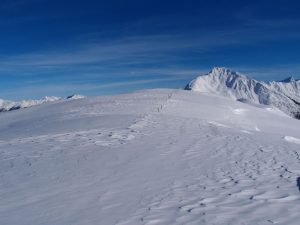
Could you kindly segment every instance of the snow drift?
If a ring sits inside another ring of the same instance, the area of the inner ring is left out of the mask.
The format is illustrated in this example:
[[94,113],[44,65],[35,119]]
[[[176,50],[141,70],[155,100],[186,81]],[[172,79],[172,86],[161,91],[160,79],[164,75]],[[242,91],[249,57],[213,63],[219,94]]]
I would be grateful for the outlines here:
[[114,96],[92,97],[69,101],[65,100],[0,114],[0,225],[100,225],[176,225],[189,224],[206,225],[210,224],[221,225],[285,224],[298,225],[300,218],[299,170],[300,156],[300,120],[293,119],[280,112],[246,104],[231,99],[209,94],[188,91],[167,89],[141,91],[130,94]]

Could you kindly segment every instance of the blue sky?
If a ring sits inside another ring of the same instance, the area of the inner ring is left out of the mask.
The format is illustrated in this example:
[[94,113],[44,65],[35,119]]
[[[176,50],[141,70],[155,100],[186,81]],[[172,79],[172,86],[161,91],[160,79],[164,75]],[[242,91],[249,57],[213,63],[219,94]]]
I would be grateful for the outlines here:
[[260,80],[280,80],[288,76],[300,77],[300,2],[288,0],[233,1],[227,0],[193,1],[189,0],[179,1],[109,0],[2,0],[0,4],[0,98],[10,99],[37,98],[47,95],[65,96],[74,93],[86,95],[101,95],[122,93],[139,89],[160,87],[177,88],[182,87],[198,74],[205,73],[215,66],[224,66],[240,71]]

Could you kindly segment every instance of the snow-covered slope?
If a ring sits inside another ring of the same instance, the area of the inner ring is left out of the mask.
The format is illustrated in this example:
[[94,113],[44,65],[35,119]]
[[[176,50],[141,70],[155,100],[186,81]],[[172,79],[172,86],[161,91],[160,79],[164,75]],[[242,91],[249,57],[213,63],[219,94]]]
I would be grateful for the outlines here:
[[71,101],[58,101],[29,108],[0,114],[0,225],[67,225],[154,224],[207,224],[226,225],[280,224],[299,225],[300,195],[299,191],[300,181],[300,121],[293,119],[278,111],[267,108],[260,108],[222,97],[209,94],[178,90],[149,90],[125,95],[87,98]]
[[[44,103],[56,101],[61,100],[65,99],[64,98],[57,97],[53,96],[49,97],[47,96],[43,98],[38,100],[24,100],[16,102],[15,101],[11,101],[0,99],[0,112],[16,110],[18,109],[31,107],[37,105],[43,104]],[[70,97],[69,95],[66,99],[79,99],[84,97],[80,95],[72,95]]]
[[273,106],[292,116],[300,118],[300,80],[296,80],[291,77],[279,82],[272,81],[267,83],[258,81],[250,78],[244,75],[226,68],[215,68],[207,74],[198,77],[189,83],[186,87],[187,90],[212,93],[229,97],[233,99],[260,104],[269,105]]

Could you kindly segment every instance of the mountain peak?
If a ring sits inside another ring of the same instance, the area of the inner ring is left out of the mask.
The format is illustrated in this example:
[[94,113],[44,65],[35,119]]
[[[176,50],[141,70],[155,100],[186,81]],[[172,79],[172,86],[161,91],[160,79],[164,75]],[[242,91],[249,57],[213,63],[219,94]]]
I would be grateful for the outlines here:
[[[220,95],[226,97],[236,100],[246,100],[250,102],[266,105],[272,105],[286,113],[293,116],[298,115],[300,108],[300,86],[292,76],[280,82],[270,82],[266,83],[255,80],[247,76],[223,67],[214,67],[209,73],[199,76],[187,85],[185,89],[194,91]],[[291,82],[294,85],[290,85]]]
[[297,81],[293,76],[291,76],[287,78],[279,82],[288,83],[289,83]]
[[52,102],[60,100],[69,99],[71,100],[85,98],[83,97],[85,96],[73,94],[75,95],[71,95],[65,98],[58,97],[52,96],[47,96],[41,99],[37,100],[25,100],[17,101],[17,102],[0,99],[0,112],[16,110],[16,109],[27,108],[32,106],[39,105],[45,103]]
[[232,80],[233,79],[243,79],[243,80],[247,79],[251,80],[252,79],[240,73],[228,68],[224,67],[215,67],[207,74],[204,75],[213,76],[217,79],[221,79],[224,80],[228,79]]
[[225,73],[232,72],[232,70],[228,68],[224,67],[214,67],[211,71],[211,73]]

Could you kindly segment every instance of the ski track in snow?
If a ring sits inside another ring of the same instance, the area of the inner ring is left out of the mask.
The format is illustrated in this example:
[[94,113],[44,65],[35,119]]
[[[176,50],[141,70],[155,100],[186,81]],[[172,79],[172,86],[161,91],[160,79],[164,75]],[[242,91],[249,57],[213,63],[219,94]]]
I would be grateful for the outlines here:
[[[146,224],[250,224],[299,224],[300,194],[296,184],[300,174],[299,164],[300,158],[299,139],[291,136],[293,132],[299,131],[299,122],[289,118],[271,114],[265,110],[249,106],[229,100],[225,102],[221,99],[204,95],[172,90],[157,90],[136,93],[118,97],[114,100],[106,99],[96,99],[78,106],[74,105],[62,107],[63,111],[72,112],[71,117],[77,118],[113,114],[121,116],[135,115],[129,124],[124,122],[108,125],[100,120],[100,128],[93,125],[84,131],[82,126],[74,131],[59,130],[48,133],[11,136],[8,132],[0,141],[0,212],[1,224],[29,224],[115,224],[119,225]],[[289,129],[282,129],[280,119],[285,120],[281,123]],[[89,111],[82,107],[90,104]],[[21,115],[25,112],[16,112],[16,116]]]

